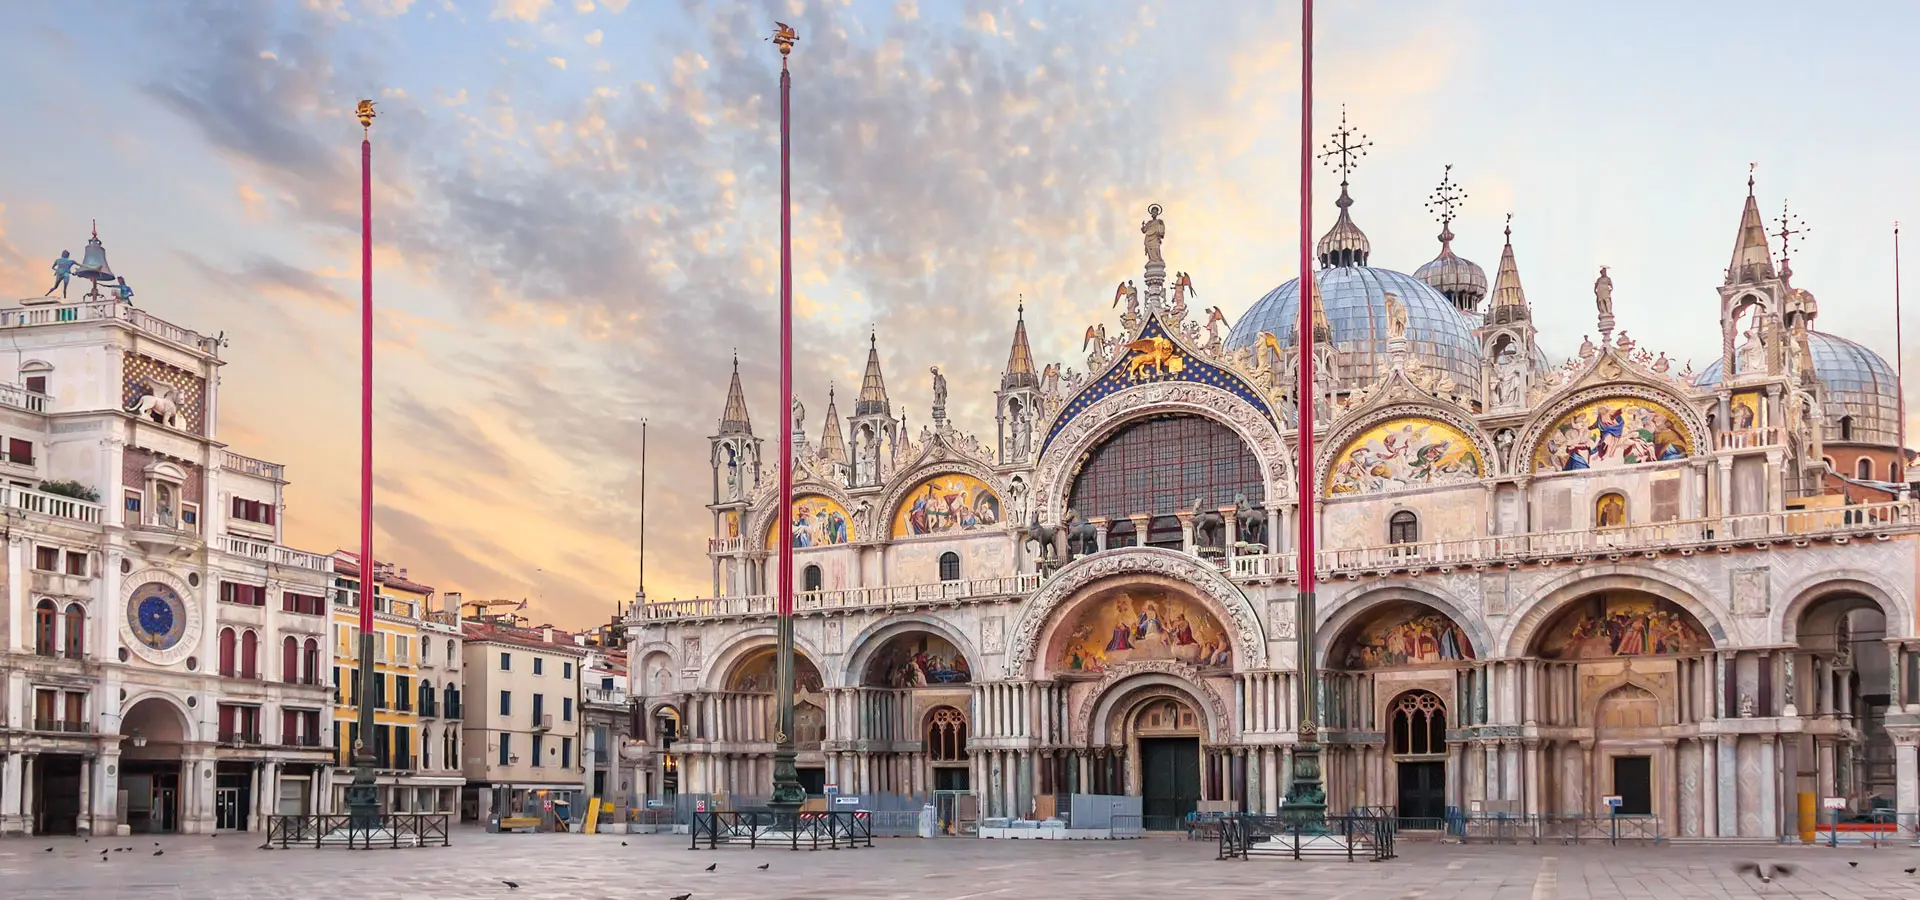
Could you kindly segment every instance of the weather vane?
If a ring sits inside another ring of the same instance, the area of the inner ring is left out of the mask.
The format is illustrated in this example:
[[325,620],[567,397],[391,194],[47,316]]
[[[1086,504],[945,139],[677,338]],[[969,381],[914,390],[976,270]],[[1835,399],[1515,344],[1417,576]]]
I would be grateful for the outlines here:
[[1348,173],[1357,166],[1357,159],[1366,155],[1366,149],[1373,144],[1364,134],[1350,128],[1347,122],[1345,107],[1343,103],[1341,123],[1330,141],[1323,145],[1323,150],[1318,156],[1328,165],[1339,169],[1342,176],[1342,187],[1346,186]]
[[1438,221],[1443,225],[1443,230],[1447,230],[1451,219],[1468,197],[1459,184],[1450,180],[1451,164],[1445,164],[1442,182],[1432,193],[1424,205],[1428,210],[1436,212]]
[[1798,216],[1791,213],[1787,201],[1783,201],[1783,211],[1777,222],[1781,229],[1773,235],[1781,240],[1782,250],[1782,265],[1789,265],[1790,253],[1789,242],[1793,236],[1806,234],[1811,231]]
[[796,30],[785,23],[776,22],[776,27],[769,40],[775,43],[781,53],[783,69],[785,69],[787,59],[798,40]]

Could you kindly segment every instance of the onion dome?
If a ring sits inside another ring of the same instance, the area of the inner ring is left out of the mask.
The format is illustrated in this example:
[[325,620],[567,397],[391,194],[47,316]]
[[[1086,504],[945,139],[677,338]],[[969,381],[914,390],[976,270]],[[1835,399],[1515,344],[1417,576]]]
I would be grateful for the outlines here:
[[1474,312],[1489,288],[1486,274],[1480,266],[1455,254],[1450,245],[1455,236],[1450,229],[1451,219],[1467,196],[1450,177],[1451,164],[1447,164],[1442,180],[1425,205],[1436,212],[1442,228],[1439,237],[1441,248],[1438,256],[1412,273],[1442,294],[1462,312]]
[[1349,195],[1347,185],[1343,180],[1339,199],[1335,202],[1340,212],[1334,225],[1316,244],[1316,254],[1322,268],[1364,266],[1370,255],[1370,243],[1365,235],[1352,220],[1349,211],[1354,202]]
[[[1890,365],[1877,353],[1853,341],[1834,335],[1811,330],[1806,333],[1816,376],[1824,387],[1825,407],[1823,411],[1824,439],[1831,442],[1854,443],[1892,447],[1898,445],[1900,392],[1897,379]],[[1717,386],[1723,380],[1722,361],[1717,359],[1704,368],[1695,381],[1702,388]]]

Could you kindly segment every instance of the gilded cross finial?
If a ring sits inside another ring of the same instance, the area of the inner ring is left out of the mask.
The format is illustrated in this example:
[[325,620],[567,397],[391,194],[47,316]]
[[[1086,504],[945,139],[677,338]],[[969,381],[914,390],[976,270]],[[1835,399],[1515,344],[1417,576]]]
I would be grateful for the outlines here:
[[1507,241],[1510,245],[1511,235],[1511,221],[1514,215],[1510,212],[1506,214],[1506,225],[1504,231]]
[[1347,122],[1345,107],[1343,103],[1341,123],[1330,141],[1323,145],[1323,150],[1318,156],[1329,166],[1341,170],[1342,186],[1346,186],[1349,172],[1357,167],[1357,160],[1365,155],[1372,143],[1365,135],[1350,127]]
[[357,103],[355,115],[363,126],[363,132],[370,131],[371,123],[376,116],[375,103],[372,99],[362,99]]
[[1451,164],[1446,164],[1443,173],[1443,179],[1439,186],[1434,190],[1424,205],[1427,209],[1436,213],[1438,221],[1443,225],[1443,241],[1451,240],[1450,222],[1456,212],[1468,196],[1457,182],[1452,182],[1450,178]]
[[770,40],[775,43],[781,54],[783,71],[786,67],[787,59],[798,40],[796,31],[785,23],[777,22]]
[[1783,201],[1783,210],[1781,216],[1776,221],[1781,229],[1773,235],[1781,240],[1782,252],[1782,264],[1786,265],[1790,257],[1790,250],[1789,243],[1793,236],[1807,234],[1811,231],[1798,216],[1791,213],[1787,201]]

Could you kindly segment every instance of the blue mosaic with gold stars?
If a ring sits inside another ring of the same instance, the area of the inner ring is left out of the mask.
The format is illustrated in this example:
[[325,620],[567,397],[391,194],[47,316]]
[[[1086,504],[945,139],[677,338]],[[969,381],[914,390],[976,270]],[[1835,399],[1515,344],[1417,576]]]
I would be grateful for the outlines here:
[[[1150,383],[1197,383],[1223,389],[1248,402],[1278,428],[1282,426],[1275,411],[1254,387],[1237,373],[1191,354],[1169,334],[1156,317],[1151,317],[1134,344],[1160,339],[1170,341],[1180,364],[1154,365],[1153,351],[1141,351],[1122,346],[1118,363],[1112,366],[1097,380],[1083,387],[1068,403],[1064,412],[1049,429],[1041,448],[1043,453],[1063,429],[1083,411],[1111,395],[1129,388]],[[1142,356],[1141,365],[1136,367],[1132,364]]]

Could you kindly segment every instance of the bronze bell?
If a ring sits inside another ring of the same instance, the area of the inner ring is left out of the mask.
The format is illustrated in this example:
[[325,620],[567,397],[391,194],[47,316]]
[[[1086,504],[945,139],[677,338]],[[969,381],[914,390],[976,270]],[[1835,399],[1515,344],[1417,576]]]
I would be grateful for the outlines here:
[[91,301],[100,299],[100,284],[116,280],[107,260],[103,245],[98,237],[96,221],[92,235],[84,250],[81,261],[73,270],[73,275],[93,282],[94,286],[87,296]]

